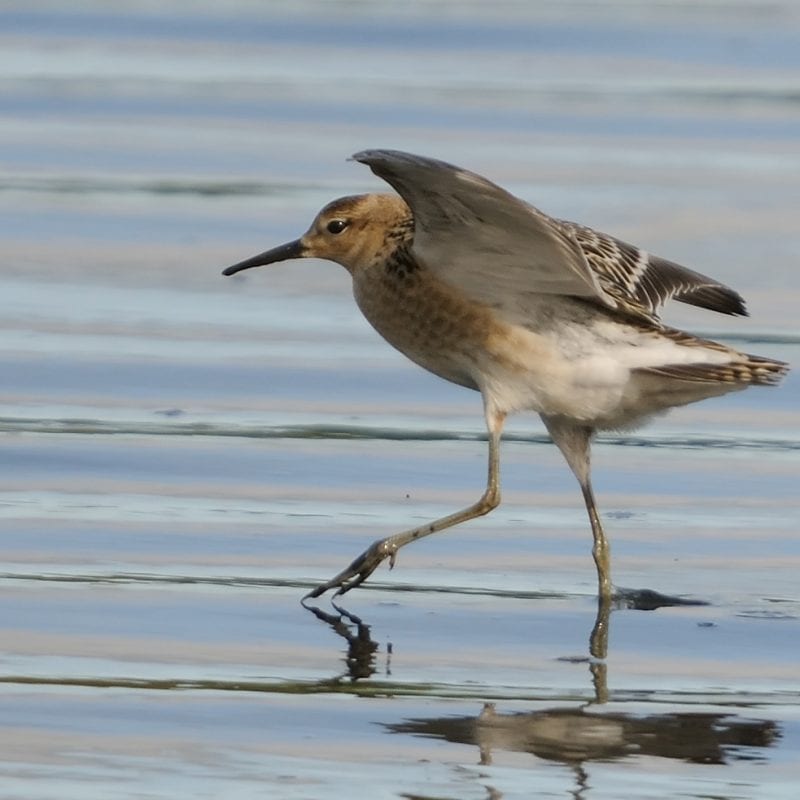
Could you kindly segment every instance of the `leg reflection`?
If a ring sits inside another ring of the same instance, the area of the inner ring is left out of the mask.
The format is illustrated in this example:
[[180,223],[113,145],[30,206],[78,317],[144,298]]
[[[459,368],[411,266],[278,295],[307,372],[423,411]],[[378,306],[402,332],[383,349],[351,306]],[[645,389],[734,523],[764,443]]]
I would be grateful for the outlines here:
[[347,642],[347,649],[345,659],[347,670],[339,678],[349,677],[353,681],[370,678],[376,671],[376,656],[379,646],[371,637],[370,626],[364,623],[359,617],[343,608],[335,605],[337,614],[332,614],[310,605],[303,603],[304,607],[322,621],[329,625],[333,631]]
[[608,700],[607,663],[610,615],[612,602],[611,598],[600,595],[598,601],[596,619],[589,638],[590,669],[594,691],[594,704],[605,704]]

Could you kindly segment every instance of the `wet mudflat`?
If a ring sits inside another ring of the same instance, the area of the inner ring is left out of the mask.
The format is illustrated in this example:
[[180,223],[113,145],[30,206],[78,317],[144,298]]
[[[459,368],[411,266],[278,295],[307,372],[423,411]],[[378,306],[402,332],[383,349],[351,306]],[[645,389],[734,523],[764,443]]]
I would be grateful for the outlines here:
[[367,172],[343,158],[364,146],[396,146],[450,159],[489,175],[549,212],[591,223],[730,282],[748,299],[752,319],[732,320],[675,308],[667,319],[752,352],[798,362],[797,289],[800,116],[791,92],[797,25],[793,4],[741,4],[721,20],[714,5],[636,4],[624,19],[585,6],[505,4],[496,19],[473,7],[456,20],[430,4],[412,2],[401,17],[382,3],[368,23],[341,5],[320,24],[321,4],[306,3],[276,19],[245,3],[199,7],[190,19],[177,3],[148,14],[131,2],[118,17],[87,1],[66,14],[57,6],[3,11],[2,295],[0,299],[0,795],[16,798],[262,797],[489,798],[794,798],[800,778],[800,379],[675,411],[642,431],[604,436],[594,450],[595,487],[611,541],[615,581],[623,588],[653,590],[704,604],[610,610],[607,659],[590,658],[590,638],[598,622],[588,526],[575,482],[534,416],[513,420],[503,446],[504,504],[489,517],[418,543],[335,608],[325,597],[304,609],[299,598],[379,537],[474,501],[484,484],[486,448],[478,396],[424,374],[377,339],[355,310],[342,269],[306,262],[223,281],[220,268],[301,233],[320,205],[336,195],[379,188]]

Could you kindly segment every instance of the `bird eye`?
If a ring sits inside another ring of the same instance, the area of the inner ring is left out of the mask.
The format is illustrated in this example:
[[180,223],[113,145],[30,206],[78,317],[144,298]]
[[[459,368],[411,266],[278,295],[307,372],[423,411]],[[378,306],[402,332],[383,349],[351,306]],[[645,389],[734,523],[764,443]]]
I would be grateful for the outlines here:
[[346,220],[338,219],[334,219],[329,222],[327,226],[327,231],[332,234],[336,235],[344,231],[348,227],[348,223]]

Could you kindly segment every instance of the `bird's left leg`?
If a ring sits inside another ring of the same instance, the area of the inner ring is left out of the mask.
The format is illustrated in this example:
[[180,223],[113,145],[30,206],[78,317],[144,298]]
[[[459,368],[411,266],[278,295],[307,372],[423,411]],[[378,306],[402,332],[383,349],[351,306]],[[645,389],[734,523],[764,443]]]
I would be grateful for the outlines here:
[[408,530],[376,541],[346,568],[330,580],[314,588],[303,599],[314,598],[333,588],[339,588],[335,595],[340,595],[360,585],[370,576],[382,561],[388,558],[392,567],[399,549],[412,542],[466,521],[486,514],[499,505],[500,499],[499,476],[499,450],[501,434],[506,415],[487,406],[484,408],[489,437],[489,450],[487,483],[485,491],[478,501],[466,508],[420,527]]
[[610,573],[610,549],[602,527],[591,484],[590,473],[590,446],[593,429],[562,417],[553,417],[542,415],[542,419],[555,444],[558,446],[579,482],[590,522],[594,539],[593,554],[598,576],[598,589],[600,598],[607,599],[611,597],[613,589]]

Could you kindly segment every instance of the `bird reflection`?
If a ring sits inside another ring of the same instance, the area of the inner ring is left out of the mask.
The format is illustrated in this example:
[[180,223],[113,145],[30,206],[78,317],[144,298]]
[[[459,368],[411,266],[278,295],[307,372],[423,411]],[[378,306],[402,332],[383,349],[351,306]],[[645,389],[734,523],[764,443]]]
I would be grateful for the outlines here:
[[597,602],[597,610],[594,624],[589,639],[589,666],[594,692],[594,703],[601,704],[608,702],[607,667],[607,660],[611,612],[622,608],[645,611],[652,611],[664,607],[707,605],[704,601],[689,599],[668,595],[645,589],[641,590],[619,589],[613,598],[599,596]]
[[[354,681],[370,678],[376,671],[376,656],[379,646],[372,638],[369,625],[363,622],[358,616],[335,604],[334,607],[338,613],[333,614],[323,611],[317,607],[303,603],[304,607],[320,620],[329,625],[334,632],[348,643],[345,658],[347,670],[337,679],[349,678]],[[390,673],[390,666],[391,645],[388,645],[386,672]]]
[[632,755],[649,755],[701,764],[723,764],[739,760],[758,760],[763,757],[752,749],[771,747],[781,735],[774,721],[745,719],[722,713],[672,713],[645,715],[600,712],[589,707],[575,708],[557,708],[525,713],[498,713],[494,703],[486,703],[478,717],[447,717],[407,720],[402,723],[385,725],[391,732],[431,737],[455,743],[476,745],[480,751],[480,764],[491,764],[493,750],[531,753],[540,758],[576,766],[592,761],[618,759]]
[[[608,697],[606,660],[607,656],[611,612],[621,608],[643,610],[654,610],[660,607],[682,605],[702,605],[706,603],[661,594],[648,590],[634,590],[620,589],[613,598],[598,597],[595,621],[589,637],[589,665],[594,691],[594,703],[601,704],[607,702]],[[347,670],[341,677],[348,677],[353,680],[368,679],[376,672],[376,655],[380,647],[371,635],[371,627],[358,616],[335,602],[331,604],[337,613],[329,613],[305,601],[302,605],[318,619],[326,624],[348,644],[345,659]],[[392,644],[387,644],[386,674],[391,674],[391,665]]]
[[[478,747],[480,765],[491,765],[496,751],[524,753],[567,766],[573,773],[574,783],[570,793],[575,800],[582,800],[589,787],[589,766],[592,762],[615,760],[631,756],[654,756],[700,764],[724,764],[740,760],[766,760],[763,750],[772,746],[782,735],[775,721],[742,718],[733,714],[680,712],[644,715],[605,711],[601,706],[609,700],[607,661],[611,612],[621,607],[651,610],[662,606],[696,604],[692,601],[646,592],[628,592],[612,601],[599,597],[595,621],[589,637],[587,657],[573,660],[588,664],[593,690],[593,698],[579,706],[549,708],[531,712],[500,713],[493,702],[486,702],[478,716],[417,718],[398,723],[383,723],[386,730],[392,733],[429,737]],[[366,680],[375,674],[378,644],[371,636],[370,627],[354,614],[337,605],[335,615],[306,604],[307,609],[346,641],[346,671],[336,679]],[[486,785],[490,800],[499,800],[503,795]],[[386,674],[390,673],[391,644],[387,648]]]
[[590,762],[617,760],[629,756],[655,756],[700,764],[724,764],[739,760],[766,760],[754,749],[771,747],[781,734],[776,723],[768,720],[752,720],[719,713],[672,713],[637,716],[620,713],[600,713],[589,708],[558,708],[527,713],[497,713],[494,703],[486,703],[478,717],[444,717],[408,720],[398,724],[385,724],[385,728],[392,733],[429,737],[479,747],[480,765],[491,766],[495,750],[527,753],[569,767],[574,776],[574,786],[570,793],[575,800],[581,800],[589,787],[588,766]]

